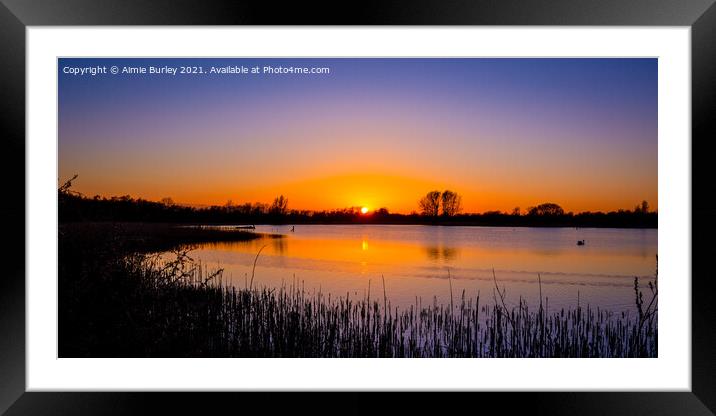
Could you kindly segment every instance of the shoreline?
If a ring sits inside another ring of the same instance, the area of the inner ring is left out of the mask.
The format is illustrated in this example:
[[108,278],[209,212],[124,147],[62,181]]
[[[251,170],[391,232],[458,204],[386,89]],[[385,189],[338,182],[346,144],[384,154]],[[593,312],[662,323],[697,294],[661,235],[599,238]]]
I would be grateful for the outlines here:
[[[234,222],[218,221],[146,221],[140,220],[134,221],[69,221],[61,223],[59,227],[70,224],[127,224],[131,225],[138,224],[170,226],[191,227],[197,226],[226,227],[250,225],[263,226],[326,225],[377,225],[400,226],[453,227],[496,228],[553,228],[586,229],[626,229],[658,230],[658,226],[618,226],[607,224],[577,225],[555,224],[516,224],[469,222],[453,222],[437,223],[415,222],[373,221],[349,221],[339,222],[323,221],[303,222],[299,221],[291,222],[256,222],[238,221]],[[244,232],[251,233],[251,231],[241,230],[222,230],[222,232]]]
[[[496,295],[473,298],[458,296],[448,304],[404,309],[395,308],[378,284],[375,296],[366,298],[328,297],[319,292],[311,294],[294,285],[270,289],[253,286],[243,289],[225,286],[222,277],[223,269],[214,270],[189,256],[185,246],[206,241],[246,241],[276,234],[157,224],[119,223],[62,223],[59,227],[58,313],[59,357],[531,357],[658,357],[657,293],[650,283],[643,301],[637,279],[633,284],[638,315],[611,314],[588,306],[555,310],[547,306],[529,307],[521,298],[519,306],[506,306],[504,291],[495,280]],[[173,250],[177,260],[161,261],[150,253],[158,249]]]

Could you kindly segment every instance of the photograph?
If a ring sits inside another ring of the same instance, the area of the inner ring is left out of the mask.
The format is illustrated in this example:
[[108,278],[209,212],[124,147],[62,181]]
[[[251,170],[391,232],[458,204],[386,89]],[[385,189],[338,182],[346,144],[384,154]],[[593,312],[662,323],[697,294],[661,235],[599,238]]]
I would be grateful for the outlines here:
[[[716,410],[714,281],[705,268],[713,253],[716,211],[703,190],[710,194],[716,57],[716,0],[606,2],[493,2],[358,3],[346,9],[323,4],[277,5],[244,1],[172,2],[172,7],[147,1],[0,0],[3,110],[6,236],[12,241],[4,251],[9,269],[0,280],[0,414],[213,414],[228,408],[324,412],[375,413],[374,394],[381,395],[381,410],[423,413],[446,408],[432,393],[498,409],[505,413],[710,415]],[[295,400],[327,393],[328,400]]]
[[[62,358],[658,358],[659,58],[318,57],[57,57],[57,351]],[[665,281],[688,278],[666,272]]]

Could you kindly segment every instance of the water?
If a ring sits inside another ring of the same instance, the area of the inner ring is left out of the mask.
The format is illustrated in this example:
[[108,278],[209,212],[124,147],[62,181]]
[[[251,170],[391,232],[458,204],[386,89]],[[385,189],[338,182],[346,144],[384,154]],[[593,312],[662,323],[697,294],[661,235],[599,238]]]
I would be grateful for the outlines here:
[[[386,295],[393,307],[437,303],[449,306],[452,289],[453,302],[458,305],[464,291],[466,299],[480,297],[480,304],[493,304],[495,282],[506,291],[506,304],[515,306],[522,296],[533,308],[540,303],[539,274],[543,302],[551,311],[588,305],[617,312],[634,310],[634,277],[639,277],[647,302],[651,297],[646,283],[655,277],[657,250],[657,229],[604,229],[412,226],[396,225],[297,225],[292,233],[289,226],[256,226],[256,233],[283,234],[281,238],[262,238],[247,242],[201,244],[190,255],[210,268],[224,267],[224,282],[242,288],[248,284],[257,252],[264,246],[256,265],[254,286],[279,287],[295,284],[309,292],[321,291],[325,295],[362,298],[368,295],[383,303],[383,275]],[[577,240],[585,240],[585,246],[577,246]]]

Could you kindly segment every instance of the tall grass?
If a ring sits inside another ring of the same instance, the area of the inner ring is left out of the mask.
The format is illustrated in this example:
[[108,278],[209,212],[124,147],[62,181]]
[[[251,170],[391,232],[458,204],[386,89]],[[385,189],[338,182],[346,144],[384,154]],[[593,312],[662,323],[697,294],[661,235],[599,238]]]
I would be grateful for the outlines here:
[[189,257],[186,251],[178,251],[176,260],[164,263],[157,256],[133,255],[122,257],[119,265],[130,283],[137,286],[135,303],[142,318],[136,319],[134,355],[212,357],[657,357],[657,346],[656,280],[650,284],[652,298],[646,302],[635,278],[635,298],[638,314],[615,313],[588,306],[550,312],[542,303],[533,311],[522,298],[516,307],[508,308],[505,303],[506,291],[500,288],[496,275],[492,298],[487,302],[479,296],[470,297],[463,291],[453,304],[444,306],[435,302],[427,306],[418,303],[402,310],[392,306],[383,286],[382,297],[377,300],[370,297],[352,299],[349,294],[338,297],[317,292],[309,292],[296,280],[277,288],[229,287],[221,282],[221,270],[210,272]]

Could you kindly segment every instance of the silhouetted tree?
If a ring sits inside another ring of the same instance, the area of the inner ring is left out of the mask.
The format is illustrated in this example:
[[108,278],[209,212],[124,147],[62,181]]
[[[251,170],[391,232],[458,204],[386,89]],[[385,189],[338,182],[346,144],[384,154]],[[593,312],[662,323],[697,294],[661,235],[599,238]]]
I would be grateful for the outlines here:
[[453,216],[457,214],[461,211],[461,196],[458,194],[449,190],[445,190],[441,195],[442,211],[442,216]]
[[276,215],[285,215],[288,210],[288,199],[281,195],[275,198],[269,209],[269,213]]
[[73,181],[79,177],[76,173],[73,177],[68,180],[58,188],[58,190],[59,194],[64,195],[70,194],[75,195],[82,195],[77,192],[70,190]]
[[254,215],[261,215],[265,214],[269,212],[269,208],[267,204],[257,202],[253,204],[249,204],[251,210],[251,214]]
[[521,212],[520,207],[515,207],[512,211],[511,215],[516,216],[520,216],[521,214]]
[[634,210],[635,213],[640,213],[644,214],[648,213],[650,208],[648,202],[645,200],[643,200],[640,205],[637,205]]
[[424,197],[420,199],[419,204],[420,209],[422,214],[428,216],[438,216],[439,212],[441,197],[441,192],[436,190],[427,193]]
[[245,215],[247,215],[251,213],[252,206],[251,203],[243,203],[245,204],[238,205],[233,209],[240,214]]
[[564,209],[557,204],[553,203],[545,203],[539,205],[536,207],[529,208],[528,215],[537,216],[559,216],[564,215]]
[[[175,205],[175,203],[171,197],[165,197],[160,200],[160,203],[168,207],[171,207]],[[128,195],[127,197],[129,197]]]

